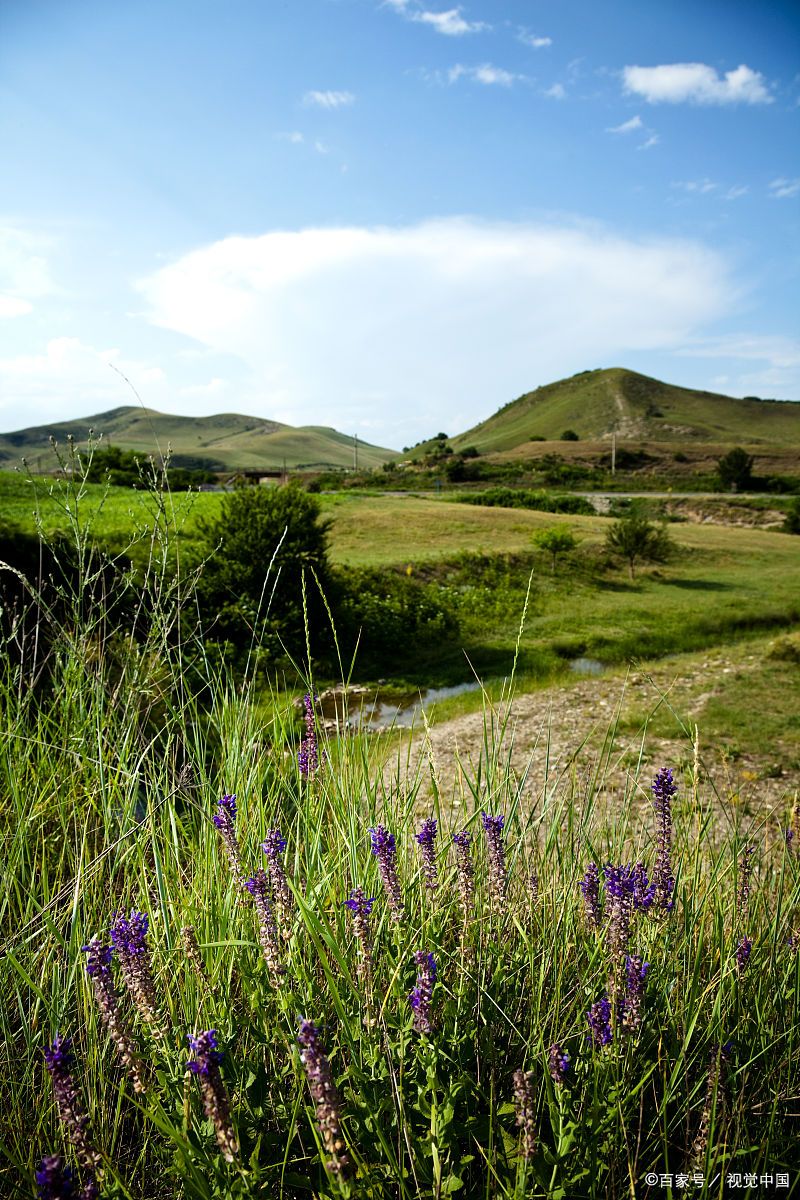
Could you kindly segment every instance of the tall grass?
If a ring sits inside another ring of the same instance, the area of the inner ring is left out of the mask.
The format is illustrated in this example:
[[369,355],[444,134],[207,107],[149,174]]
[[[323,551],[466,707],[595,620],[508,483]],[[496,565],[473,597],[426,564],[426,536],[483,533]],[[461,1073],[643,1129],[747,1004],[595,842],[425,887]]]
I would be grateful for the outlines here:
[[[797,1151],[791,1135],[800,1091],[800,959],[792,933],[800,924],[800,858],[777,824],[749,827],[734,801],[713,795],[698,758],[682,779],[674,807],[675,908],[634,912],[628,950],[649,963],[639,1028],[627,1029],[613,1011],[609,1044],[594,1044],[586,1014],[613,986],[618,965],[605,918],[593,928],[578,885],[590,862],[655,866],[658,848],[649,779],[633,771],[624,790],[609,797],[606,780],[613,730],[590,778],[551,771],[533,801],[509,762],[513,730],[508,704],[486,705],[484,750],[473,770],[462,767],[454,794],[443,794],[435,776],[409,775],[402,749],[387,763],[382,742],[347,733],[321,740],[319,769],[300,771],[294,709],[264,704],[252,680],[235,681],[203,664],[200,642],[178,636],[177,613],[191,602],[191,585],[168,573],[156,539],[135,634],[104,627],[77,595],[37,658],[7,654],[2,680],[3,891],[0,1194],[34,1195],[33,1172],[44,1154],[78,1162],[56,1106],[43,1055],[57,1033],[73,1038],[75,1087],[89,1113],[88,1135],[100,1154],[102,1195],[123,1197],[306,1196],[398,1197],[485,1196],[616,1197],[668,1194],[648,1174],[702,1175],[693,1194],[722,1195],[727,1172],[787,1173],[796,1192]],[[145,1094],[136,1093],[103,1026],[82,947],[130,910],[145,912],[161,1031],[140,1016],[124,987],[115,953],[112,976],[147,1079]],[[247,878],[266,862],[259,844],[277,827],[287,843],[281,857],[293,901],[288,911],[267,895],[278,923],[279,974],[262,953],[259,912],[233,873],[214,817],[221,796],[237,794],[236,836]],[[226,1156],[202,1102],[209,1075],[186,1070],[198,1057],[186,1039],[215,1029],[236,1154]],[[381,826],[394,837],[403,916],[392,914],[370,832]],[[472,835],[474,901],[460,888],[453,834]],[[436,963],[428,1033],[419,1026],[421,952]],[[309,1052],[298,1044],[299,1022],[314,1021],[325,1059],[309,1085]],[[372,905],[368,953],[346,901],[359,886]],[[425,819],[438,822],[433,848],[437,887],[415,837]],[[741,874],[746,846],[756,846],[750,901],[742,900]],[[570,1057],[564,1081],[549,1072],[552,1046]],[[499,845],[487,838],[483,816],[503,818]],[[186,950],[185,927],[193,925],[202,963]],[[87,542],[84,587],[96,568]],[[741,967],[744,937],[753,940],[749,961]],[[314,692],[308,670],[297,689]],[[170,537],[167,512],[158,538]]]

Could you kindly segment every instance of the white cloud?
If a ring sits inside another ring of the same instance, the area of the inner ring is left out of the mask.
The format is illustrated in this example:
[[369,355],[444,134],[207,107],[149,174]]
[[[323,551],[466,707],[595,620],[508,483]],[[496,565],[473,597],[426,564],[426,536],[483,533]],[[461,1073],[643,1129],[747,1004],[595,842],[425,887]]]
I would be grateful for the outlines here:
[[636,115],[627,121],[617,126],[608,128],[607,127],[606,132],[614,134],[626,134],[643,128],[643,124],[640,116]]
[[644,142],[637,146],[637,150],[647,150],[659,144],[660,138],[657,133],[651,133]]
[[308,107],[320,107],[327,110],[331,110],[352,105],[356,98],[354,94],[348,91],[326,90],[328,91],[308,91],[303,98],[304,105]]
[[278,140],[286,141],[292,144],[302,144],[305,140],[302,132],[296,131],[290,131],[286,132],[281,132],[275,135]]
[[0,318],[26,315],[33,310],[32,301],[54,293],[58,290],[51,276],[47,256],[51,246],[49,240],[10,226],[0,226]]
[[741,198],[749,192],[749,188],[744,185],[734,185],[728,189],[724,196],[724,199],[730,201]]
[[650,103],[676,103],[687,102],[704,105],[749,104],[770,103],[772,99],[762,75],[744,64],[720,76],[714,68],[702,63],[676,63],[650,67],[626,66],[623,71],[624,88],[626,92],[640,95]]
[[485,85],[497,85],[508,87],[521,77],[501,68],[496,67],[488,63],[475,67],[468,67],[458,63],[448,71],[448,81],[453,84],[461,78],[467,78]]
[[727,358],[766,362],[771,368],[787,368],[800,367],[800,340],[779,336],[756,334],[739,333],[725,336],[694,341],[679,351],[682,356],[705,358]]
[[688,193],[701,194],[707,194],[717,189],[719,185],[707,178],[700,180],[693,180],[672,182],[670,186],[674,189],[682,190]]
[[5,318],[12,318],[29,314],[33,309],[33,305],[27,300],[17,297],[8,295],[0,294],[0,319]]
[[[315,228],[227,238],[190,252],[139,283],[153,324],[182,334],[247,366],[260,413],[293,423],[324,423],[347,429],[364,419],[382,419],[384,445],[399,440],[391,432],[430,427],[434,420],[463,429],[527,387],[602,362],[624,361],[626,352],[676,348],[726,312],[737,299],[724,259],[701,244],[674,239],[628,239],[596,227],[491,223],[451,218],[398,228]],[[245,402],[237,390],[237,408]]]
[[553,44],[552,38],[545,36],[538,36],[531,33],[524,29],[520,29],[517,36],[517,40],[523,44],[534,49],[539,49],[548,47]]
[[774,180],[768,185],[770,193],[773,198],[791,198],[800,194],[800,178],[788,179],[780,177]]
[[392,9],[411,21],[427,25],[444,36],[461,36],[490,30],[492,26],[482,21],[469,21],[462,14],[461,5],[445,11],[434,11],[423,9],[407,0],[385,0],[384,6]]
[[111,364],[124,374],[141,393],[146,405],[156,407],[170,396],[165,374],[161,367],[127,357],[118,348],[98,349],[84,343],[78,338],[62,336],[51,339],[40,352],[0,357],[0,412],[5,427],[18,427],[49,419],[62,420],[120,405],[135,403],[133,396]]
[[557,82],[543,92],[543,95],[549,98],[560,100],[564,99],[566,96],[566,90],[560,82]]

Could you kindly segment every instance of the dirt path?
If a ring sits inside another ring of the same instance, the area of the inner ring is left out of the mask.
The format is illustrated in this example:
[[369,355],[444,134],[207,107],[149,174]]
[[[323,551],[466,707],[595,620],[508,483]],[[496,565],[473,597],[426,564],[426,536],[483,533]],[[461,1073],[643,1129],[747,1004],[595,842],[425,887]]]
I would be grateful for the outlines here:
[[[674,738],[647,734],[642,750],[642,718],[666,695],[681,718],[699,726],[701,770],[721,796],[736,796],[740,810],[755,817],[773,811],[782,820],[788,798],[800,787],[800,772],[794,770],[773,778],[768,777],[769,754],[744,754],[732,763],[719,746],[703,744],[702,710],[728,672],[752,670],[756,660],[752,656],[709,653],[686,664],[666,663],[649,673],[611,674],[518,696],[513,702],[500,759],[508,760],[521,783],[521,797],[531,805],[540,797],[547,778],[550,784],[565,772],[576,771],[579,777],[589,777],[597,766],[609,728],[621,717],[615,735],[607,745],[608,763],[603,789],[610,795],[619,790],[643,758],[641,777],[647,781],[659,767],[689,768],[695,753],[689,736],[682,736],[677,726]],[[406,740],[403,749],[412,772],[419,768],[423,781],[422,796],[429,793],[430,768],[435,771],[442,800],[460,806],[462,794],[468,795],[461,773],[474,780],[484,749],[484,714],[479,712],[440,722]],[[502,721],[503,711],[496,709],[496,722]]]

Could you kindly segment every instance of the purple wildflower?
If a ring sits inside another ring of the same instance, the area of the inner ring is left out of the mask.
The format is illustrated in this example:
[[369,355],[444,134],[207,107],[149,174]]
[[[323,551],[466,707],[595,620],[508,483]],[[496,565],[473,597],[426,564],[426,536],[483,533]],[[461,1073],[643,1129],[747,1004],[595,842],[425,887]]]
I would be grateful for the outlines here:
[[71,1039],[56,1035],[51,1046],[44,1051],[45,1063],[52,1080],[59,1116],[66,1129],[71,1142],[82,1165],[93,1172],[101,1163],[101,1157],[92,1144],[87,1133],[89,1118],[78,1094],[72,1074],[73,1059]]
[[554,1083],[560,1086],[563,1085],[571,1069],[570,1059],[568,1055],[557,1042],[549,1047],[548,1054],[548,1067],[550,1075]]
[[738,860],[738,884],[736,909],[738,917],[742,924],[746,924],[748,917],[751,891],[752,859],[755,853],[755,847],[751,845],[746,845]]
[[609,903],[609,918],[608,935],[610,951],[616,956],[625,954],[630,936],[630,925],[632,914],[635,910],[647,910],[653,902],[655,894],[655,886],[649,882],[643,863],[637,863],[632,866],[606,864],[603,869],[605,877],[605,890]]
[[218,1044],[215,1030],[211,1029],[194,1036],[189,1034],[187,1039],[195,1057],[187,1062],[187,1068],[198,1078],[205,1115],[213,1124],[218,1145],[226,1161],[233,1162],[238,1152],[238,1146],[231,1119],[229,1099],[219,1067],[222,1057]]
[[633,1033],[641,1027],[641,1011],[647,973],[650,965],[643,961],[639,955],[628,955],[625,961],[625,989],[620,1006],[621,1010],[620,1015],[623,1027]]
[[312,696],[307,693],[303,698],[305,727],[305,735],[301,740],[298,756],[298,765],[301,775],[306,778],[310,778],[314,776],[319,766],[319,758]]
[[417,965],[417,976],[416,985],[409,996],[409,1002],[414,1012],[413,1027],[416,1032],[430,1034],[433,1028],[431,1014],[433,991],[437,973],[435,961],[432,953],[418,950],[415,954],[415,961]]
[[507,877],[505,858],[505,850],[502,831],[505,819],[503,815],[491,816],[482,811],[482,824],[486,838],[488,855],[489,877],[489,895],[493,913],[498,916],[504,915],[506,911],[506,899]]
[[737,970],[740,976],[743,975],[748,966],[752,949],[752,941],[748,936],[743,936],[738,943],[735,956]]
[[372,943],[369,919],[375,901],[374,897],[367,898],[363,888],[357,887],[351,891],[349,899],[343,902],[345,907],[352,913],[354,930],[360,950],[359,973],[367,986],[371,980],[372,958]]
[[400,924],[403,917],[403,908],[401,890],[397,870],[395,837],[383,825],[378,825],[368,830],[371,836],[371,850],[377,859],[379,872],[385,889],[393,921]]
[[245,890],[245,875],[235,825],[237,813],[236,794],[226,795],[217,801],[219,811],[211,818],[222,840],[229,861],[230,869],[240,893]]
[[652,785],[654,807],[658,822],[656,838],[657,847],[653,881],[655,888],[656,907],[665,913],[671,911],[674,906],[673,892],[675,885],[671,856],[672,852],[672,801],[678,790],[673,778],[672,770],[663,767],[657,774]]
[[474,868],[471,855],[471,834],[467,831],[463,831],[453,835],[453,841],[456,851],[456,863],[458,887],[463,920],[463,926],[465,931],[473,907],[474,899]]
[[71,1167],[65,1165],[60,1155],[55,1154],[44,1157],[35,1175],[39,1200],[74,1200],[76,1194],[74,1188],[74,1177]]
[[319,1030],[311,1020],[301,1020],[297,1039],[301,1047],[301,1059],[306,1075],[315,1109],[315,1118],[325,1152],[330,1157],[325,1166],[332,1173],[341,1174],[347,1170],[349,1163],[345,1150],[345,1144],[341,1129],[341,1101],[332,1076],[330,1065],[319,1040]]
[[586,1039],[590,1041],[597,1047],[603,1047],[611,1043],[612,1039],[611,1018],[611,1004],[608,998],[604,996],[591,1005],[587,1013],[587,1018],[590,1031]]
[[528,878],[529,896],[531,907],[536,907],[539,897],[539,879],[538,872],[533,868],[529,873]]
[[525,1162],[530,1161],[535,1155],[537,1143],[535,1121],[534,1072],[518,1069],[514,1074],[514,1100],[516,1112],[516,1122],[521,1131],[521,1140],[520,1155]]
[[103,1024],[112,1040],[120,1059],[130,1075],[136,1093],[145,1093],[144,1072],[133,1037],[119,1008],[119,1000],[114,986],[111,969],[112,950],[98,936],[81,949],[87,954],[86,971],[92,982],[95,997]]
[[437,891],[438,879],[435,855],[435,844],[437,833],[437,820],[429,817],[423,824],[420,831],[414,836],[420,847],[426,889],[433,894]]
[[262,849],[266,859],[268,872],[276,905],[286,932],[288,933],[288,922],[294,907],[293,897],[288,883],[282,859],[282,855],[287,843],[278,828],[274,828],[269,831],[266,839],[262,844]]
[[132,909],[128,918],[122,913],[114,913],[110,929],[110,936],[113,949],[116,953],[125,984],[139,1013],[150,1026],[154,1037],[163,1036],[164,1026],[159,1010],[153,978],[150,952],[147,942],[149,923],[147,914]]
[[252,896],[259,924],[259,940],[265,961],[273,977],[273,982],[278,983],[285,970],[281,958],[277,928],[270,898],[269,878],[263,869],[259,869],[252,878],[246,880],[245,885]]
[[599,889],[600,874],[596,862],[589,862],[584,878],[578,885],[583,895],[585,916],[590,926],[595,929],[599,929],[603,919],[603,907]]

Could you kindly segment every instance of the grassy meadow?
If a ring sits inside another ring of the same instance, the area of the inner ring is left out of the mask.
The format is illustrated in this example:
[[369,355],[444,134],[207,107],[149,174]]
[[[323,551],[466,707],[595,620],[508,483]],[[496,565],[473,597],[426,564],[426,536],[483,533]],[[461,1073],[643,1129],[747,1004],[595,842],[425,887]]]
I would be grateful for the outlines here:
[[[771,1173],[788,1196],[800,1189],[793,1132],[800,1084],[800,806],[793,795],[754,810],[718,787],[689,728],[690,754],[653,765],[646,739],[669,723],[667,706],[634,701],[614,719],[586,770],[545,760],[535,793],[516,754],[509,702],[526,676],[540,681],[580,654],[617,663],[733,641],[758,661],[707,705],[710,736],[739,742],[791,733],[799,559],[795,538],[760,530],[676,524],[673,560],[629,574],[604,558],[605,519],[470,507],[417,497],[323,496],[335,563],[386,568],[440,590],[461,614],[461,647],[425,663],[407,646],[407,675],[422,680],[475,669],[498,682],[482,694],[481,747],[445,790],[423,753],[411,768],[407,741],[342,730],[325,738],[312,697],[321,686],[310,661],[266,691],[262,677],[216,665],[179,618],[193,605],[192,578],[175,567],[220,496],[166,496],[71,486],[35,503],[19,477],[3,478],[6,519],[77,539],[77,578],[58,609],[45,612],[33,669],[11,626],[0,668],[0,768],[5,876],[0,919],[0,1196],[194,1197],[513,1198],[653,1197],[681,1193],[722,1198],[726,1179]],[[93,538],[123,553],[133,534],[140,597],[134,626],[115,626],[97,596]],[[533,532],[555,524],[571,527],[582,540],[556,567],[530,544]],[[641,730],[641,747],[620,784],[610,776],[617,734]],[[786,639],[786,651],[769,658],[764,630]]]

